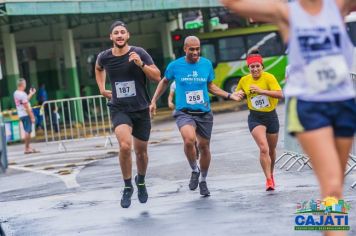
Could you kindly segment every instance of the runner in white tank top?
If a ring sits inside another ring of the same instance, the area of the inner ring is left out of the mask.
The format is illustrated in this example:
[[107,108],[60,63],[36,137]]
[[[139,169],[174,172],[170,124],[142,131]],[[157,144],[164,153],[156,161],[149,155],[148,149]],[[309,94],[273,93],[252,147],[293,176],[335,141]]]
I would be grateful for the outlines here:
[[[311,157],[313,167],[320,184],[322,197],[332,196],[330,197],[343,198],[343,174],[345,170],[349,152],[352,145],[352,139],[356,129],[356,114],[355,93],[348,75],[352,61],[352,48],[345,30],[343,19],[356,4],[355,0],[297,0],[291,3],[286,3],[282,1],[268,0],[260,0],[256,6],[256,0],[220,0],[223,4],[240,15],[246,17],[251,17],[255,20],[277,24],[284,42],[289,44],[290,73],[285,90],[285,97],[292,97],[289,106],[289,131],[296,135],[306,154]],[[326,235],[343,235],[343,232],[330,232]]]

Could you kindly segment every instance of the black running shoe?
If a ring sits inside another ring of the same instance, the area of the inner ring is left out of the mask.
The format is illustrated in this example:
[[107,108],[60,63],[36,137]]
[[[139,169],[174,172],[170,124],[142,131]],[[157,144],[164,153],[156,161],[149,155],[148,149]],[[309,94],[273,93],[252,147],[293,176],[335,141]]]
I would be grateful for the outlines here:
[[190,180],[189,187],[190,190],[194,190],[198,187],[199,183],[199,180],[200,172],[192,172]]
[[210,191],[208,190],[207,183],[204,181],[203,181],[199,183],[200,193],[200,195],[204,196],[208,196],[210,195]]
[[148,199],[148,195],[147,190],[145,184],[146,183],[138,183],[138,177],[136,174],[135,178],[135,182],[137,186],[138,190],[138,198],[141,204],[142,203],[146,203]]
[[123,193],[121,201],[121,204],[122,208],[128,208],[131,204],[131,197],[134,191],[133,187],[125,187]]

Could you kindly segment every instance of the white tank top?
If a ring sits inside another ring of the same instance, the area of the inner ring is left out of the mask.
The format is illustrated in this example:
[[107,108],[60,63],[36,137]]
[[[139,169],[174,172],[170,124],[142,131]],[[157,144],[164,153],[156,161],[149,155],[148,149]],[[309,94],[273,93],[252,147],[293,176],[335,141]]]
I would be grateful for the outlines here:
[[284,93],[286,97],[296,97],[299,99],[309,101],[339,101],[353,98],[356,96],[350,75],[353,57],[353,46],[347,34],[343,20],[338,8],[334,0],[323,0],[323,4],[321,12],[317,15],[313,16],[304,11],[298,1],[293,2],[289,4],[290,23],[289,48],[289,53],[288,58],[290,67],[288,80],[285,87]]

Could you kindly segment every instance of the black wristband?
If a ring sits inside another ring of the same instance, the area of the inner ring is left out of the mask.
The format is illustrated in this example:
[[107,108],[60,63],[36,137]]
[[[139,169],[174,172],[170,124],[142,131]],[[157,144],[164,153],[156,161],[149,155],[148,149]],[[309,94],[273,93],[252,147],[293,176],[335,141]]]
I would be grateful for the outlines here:
[[231,99],[230,98],[232,94],[230,93],[228,93],[227,98],[227,99]]
[[146,65],[143,61],[141,67],[142,68],[144,68],[145,64]]

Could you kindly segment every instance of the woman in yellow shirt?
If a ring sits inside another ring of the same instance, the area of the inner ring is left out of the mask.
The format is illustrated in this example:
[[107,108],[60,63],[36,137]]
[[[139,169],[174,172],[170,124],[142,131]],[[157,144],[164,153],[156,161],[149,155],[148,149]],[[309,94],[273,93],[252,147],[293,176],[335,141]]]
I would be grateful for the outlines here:
[[248,118],[248,123],[249,129],[254,139],[260,150],[260,162],[266,178],[266,191],[270,191],[275,189],[273,173],[276,156],[276,147],[278,139],[279,125],[278,117],[275,109],[278,103],[278,99],[283,98],[283,93],[275,77],[271,74],[263,71],[263,59],[257,50],[247,56],[247,63],[250,73],[240,79],[235,92],[240,96],[246,96],[248,107],[250,111]]

